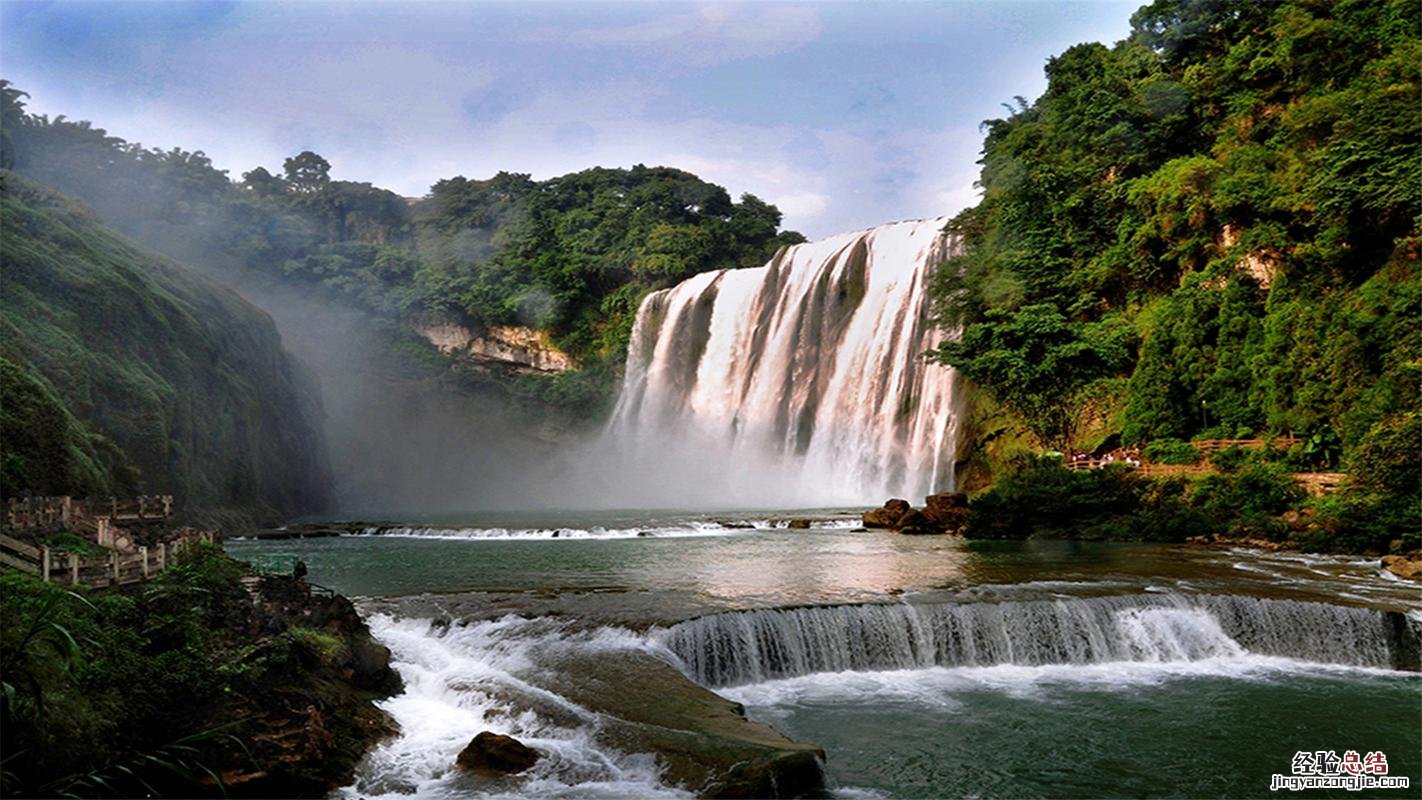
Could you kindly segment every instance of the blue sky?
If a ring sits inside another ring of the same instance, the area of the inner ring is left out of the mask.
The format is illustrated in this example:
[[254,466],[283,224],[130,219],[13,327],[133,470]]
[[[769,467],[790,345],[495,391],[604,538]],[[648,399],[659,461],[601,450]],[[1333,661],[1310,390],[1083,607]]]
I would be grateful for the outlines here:
[[1125,36],[1136,1],[743,4],[593,3],[49,2],[0,0],[0,73],[31,94],[31,110],[94,121],[112,134],[148,145],[202,150],[235,176],[259,164],[277,170],[285,157],[310,148],[330,159],[337,178],[368,181],[416,197],[443,176],[485,177],[501,169],[548,177],[592,166],[671,165],[779,204],[787,225],[815,238],[899,219],[949,214],[973,202],[982,119],[999,116],[1014,94],[1034,98],[1046,87],[1041,70],[1047,58],[1080,41],[1113,42]]

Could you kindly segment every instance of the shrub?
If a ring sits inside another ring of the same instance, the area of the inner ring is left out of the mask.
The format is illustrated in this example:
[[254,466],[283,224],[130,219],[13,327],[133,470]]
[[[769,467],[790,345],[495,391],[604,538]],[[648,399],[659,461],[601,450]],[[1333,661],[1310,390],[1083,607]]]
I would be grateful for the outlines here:
[[[249,619],[232,616],[249,606],[244,597],[232,605],[242,567],[211,546],[193,548],[159,578],[142,586],[113,590],[69,590],[12,572],[0,576],[0,660],[6,686],[2,720],[8,752],[24,748],[28,754],[23,761],[7,768],[5,794],[85,794],[86,776],[102,776],[131,759],[159,752],[181,737],[200,732],[195,729],[224,696],[250,651],[227,640],[226,629],[247,630]],[[147,792],[131,782],[116,784],[103,793]]]
[[1246,450],[1236,445],[1219,451],[1211,455],[1210,462],[1220,470],[1227,473],[1234,472],[1251,459],[1251,454]]
[[1140,497],[1147,483],[1123,467],[1075,471],[1066,469],[1056,457],[1024,457],[1010,463],[1005,473],[986,492],[973,499],[966,535],[971,538],[1017,539],[1033,537],[1056,538],[1139,538],[1124,520],[1140,506]]
[[1191,443],[1171,438],[1166,438],[1150,442],[1144,450],[1143,454],[1148,461],[1164,464],[1193,464],[1199,462],[1202,453]]
[[287,632],[290,637],[316,655],[323,663],[332,664],[339,662],[345,654],[346,645],[340,638],[328,632],[316,629],[303,627],[292,627]]
[[1346,491],[1314,502],[1316,528],[1298,538],[1297,543],[1302,549],[1319,552],[1358,553],[1383,553],[1392,550],[1404,552],[1422,548],[1422,497],[1394,498],[1350,491]]
[[1391,495],[1416,497],[1422,489],[1422,414],[1414,411],[1398,415],[1374,426],[1365,436],[1349,460],[1349,470],[1352,481],[1361,489]]

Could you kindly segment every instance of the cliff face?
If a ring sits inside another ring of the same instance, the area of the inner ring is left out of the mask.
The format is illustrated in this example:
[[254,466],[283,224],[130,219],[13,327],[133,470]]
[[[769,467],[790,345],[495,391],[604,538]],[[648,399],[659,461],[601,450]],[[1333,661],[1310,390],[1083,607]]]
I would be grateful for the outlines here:
[[458,323],[417,322],[411,325],[413,330],[446,355],[466,357],[495,366],[500,366],[516,370],[550,373],[566,372],[578,368],[572,358],[550,342],[547,334],[526,327],[510,326],[491,326],[479,333]]
[[143,251],[98,223],[88,210],[59,194],[7,172],[1,174],[3,284],[0,295],[0,359],[5,360],[3,493],[173,493],[184,506],[268,519],[324,509],[330,499],[330,471],[319,426],[320,400],[315,384],[283,349],[270,318],[231,292],[177,264]]

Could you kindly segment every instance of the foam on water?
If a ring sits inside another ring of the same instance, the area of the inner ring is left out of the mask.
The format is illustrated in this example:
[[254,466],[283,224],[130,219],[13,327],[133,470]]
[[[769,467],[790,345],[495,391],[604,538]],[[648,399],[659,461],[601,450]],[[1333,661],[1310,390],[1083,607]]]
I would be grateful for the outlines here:
[[[367,755],[346,798],[565,797],[688,797],[662,783],[654,754],[616,752],[598,742],[599,715],[539,685],[543,669],[574,650],[646,651],[679,666],[692,679],[773,717],[810,704],[895,703],[954,710],[964,693],[988,691],[1051,702],[1056,691],[1113,691],[1186,679],[1272,680],[1289,674],[1387,675],[1400,657],[1415,659],[1422,611],[1400,614],[1326,604],[1232,596],[1139,594],[1068,599],[928,604],[905,603],[774,609],[721,613],[642,633],[608,627],[581,630],[558,618],[504,618],[460,625],[374,614],[368,619],[373,634],[392,649],[393,663],[406,683],[405,692],[382,703],[402,731]],[[455,757],[476,733],[486,730],[513,736],[545,754],[527,774],[505,781],[476,780],[454,768]]]
[[674,527],[607,528],[602,527],[580,528],[492,528],[470,527],[422,527],[408,526],[367,528],[355,535],[429,539],[484,541],[544,541],[591,539],[623,539],[645,537],[661,538],[730,535],[736,531],[719,524],[707,523],[682,525]]
[[1286,658],[1244,654],[1192,660],[1149,662],[1115,662],[1086,665],[1058,664],[1031,666],[1005,664],[983,667],[939,667],[890,671],[823,673],[718,689],[719,694],[751,707],[768,708],[852,702],[901,703],[952,710],[962,706],[956,695],[968,692],[993,691],[1017,697],[1046,699],[1053,690],[1122,691],[1189,678],[1221,678],[1233,680],[1274,680],[1293,675],[1329,675],[1354,678],[1370,675],[1391,677],[1399,674],[1389,670],[1312,663]]
[[[721,521],[705,521],[693,520],[667,525],[651,525],[635,527],[612,527],[594,526],[586,528],[566,527],[513,528],[503,527],[387,526],[369,526],[353,536],[482,541],[529,541],[596,540],[641,538],[677,538],[734,535],[748,530],[778,530],[788,528],[789,519],[756,519]],[[817,530],[850,530],[859,526],[859,521],[850,519],[810,520],[810,528]]]
[[[642,639],[615,629],[565,637],[549,623],[513,617],[461,626],[441,626],[429,620],[398,619],[378,613],[368,620],[373,634],[392,649],[393,663],[406,684],[405,692],[381,704],[400,726],[399,735],[375,748],[360,766],[355,784],[342,791],[346,798],[552,797],[621,797],[684,798],[689,794],[661,784],[654,755],[612,752],[596,743],[597,716],[527,679],[533,648],[553,642],[586,647],[638,647]],[[514,783],[483,782],[470,779],[454,767],[455,757],[474,735],[485,730],[512,736],[544,754],[538,763]]]

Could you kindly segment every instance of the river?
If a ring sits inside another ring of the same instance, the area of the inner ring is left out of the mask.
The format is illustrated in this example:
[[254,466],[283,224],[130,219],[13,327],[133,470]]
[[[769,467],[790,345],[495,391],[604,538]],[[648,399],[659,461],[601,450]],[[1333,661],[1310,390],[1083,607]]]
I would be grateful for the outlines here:
[[[371,534],[312,539],[230,541],[234,557],[290,552],[306,561],[312,581],[357,598],[376,636],[390,646],[408,691],[384,703],[403,732],[370,754],[350,797],[687,796],[659,773],[656,754],[610,747],[603,716],[566,689],[586,667],[556,667],[631,652],[671,664],[695,682],[744,705],[748,716],[826,750],[825,771],[834,794],[846,797],[1253,796],[1267,794],[1272,774],[1289,775],[1296,751],[1385,752],[1393,775],[1422,779],[1422,682],[1414,670],[1422,601],[1418,587],[1382,573],[1373,559],[1135,544],[1064,542],[986,542],[857,531],[853,518],[833,511],[699,513],[647,512],[451,515],[371,527]],[[453,758],[475,733],[486,729],[513,735],[548,755],[525,776],[495,782],[452,770]],[[796,517],[813,519],[809,530],[785,527]]]

